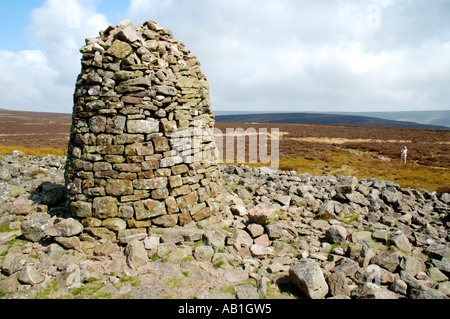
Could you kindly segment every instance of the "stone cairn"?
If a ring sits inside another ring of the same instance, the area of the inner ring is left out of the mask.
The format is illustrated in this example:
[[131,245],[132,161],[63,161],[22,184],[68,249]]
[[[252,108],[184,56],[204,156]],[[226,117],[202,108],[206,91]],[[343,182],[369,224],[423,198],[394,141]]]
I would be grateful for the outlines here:
[[73,216],[82,222],[87,232],[102,238],[110,238],[123,231],[143,233],[151,227],[173,227],[201,221],[217,214],[219,210],[219,199],[223,185],[218,165],[218,157],[213,131],[215,121],[210,106],[208,82],[200,69],[198,60],[184,45],[173,38],[171,31],[161,28],[153,21],[148,21],[141,25],[134,26],[128,19],[115,26],[110,26],[95,39],[86,39],[86,45],[81,48],[82,58],[82,70],[77,80],[75,93],[71,132],[65,174],[66,187]]

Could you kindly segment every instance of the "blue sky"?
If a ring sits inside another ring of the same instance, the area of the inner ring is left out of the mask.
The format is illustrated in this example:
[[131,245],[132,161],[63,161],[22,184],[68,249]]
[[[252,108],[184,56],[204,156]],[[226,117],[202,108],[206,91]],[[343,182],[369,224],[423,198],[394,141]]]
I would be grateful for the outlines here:
[[25,26],[29,25],[31,21],[29,15],[31,10],[42,2],[41,0],[13,1],[2,0],[0,2],[1,22],[2,27],[7,28],[8,31],[2,33],[2,45],[1,49],[8,49],[15,52],[30,48],[30,46],[27,42],[25,37],[24,30]]
[[450,89],[450,0],[364,0],[360,1],[346,0],[335,1],[323,0],[63,0],[0,0],[0,26],[2,33],[0,44],[0,108],[23,110],[71,113],[75,80],[80,70],[80,49],[86,37],[96,37],[101,30],[129,17],[135,25],[153,19],[160,25],[173,31],[174,36],[198,56],[211,87],[211,101],[214,110],[255,111],[378,111],[449,110]]

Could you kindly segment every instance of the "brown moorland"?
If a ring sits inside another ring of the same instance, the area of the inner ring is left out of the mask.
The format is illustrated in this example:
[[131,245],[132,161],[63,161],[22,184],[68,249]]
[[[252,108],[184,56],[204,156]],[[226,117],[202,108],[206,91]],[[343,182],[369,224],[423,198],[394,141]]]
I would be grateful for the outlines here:
[[27,148],[46,148],[63,149],[67,148],[71,126],[71,114],[15,111],[0,109],[0,145],[5,146],[19,146]]
[[[294,170],[298,173],[310,173],[317,176],[325,174],[334,174],[352,176],[359,178],[374,178],[394,181],[403,187],[422,188],[440,193],[450,192],[450,131],[430,130],[407,128],[367,126],[299,124],[216,123],[216,128],[225,134],[227,128],[241,128],[245,131],[251,128],[258,130],[266,128],[270,134],[272,128],[280,131],[280,156],[279,169],[284,170]],[[400,162],[400,151],[405,144],[409,149],[408,162],[406,166]],[[246,142],[246,154],[248,154],[248,148],[249,138]]]
[[[280,157],[279,168],[283,170],[294,170],[300,173],[310,173],[314,175],[331,174],[354,176],[361,178],[376,178],[394,181],[404,187],[422,188],[441,192],[450,192],[450,131],[429,130],[406,128],[366,126],[299,124],[220,123],[219,123],[215,127],[225,134],[228,128],[247,130],[252,127],[258,131],[264,128],[270,133],[272,128],[280,130]],[[27,154],[40,156],[48,154],[65,155],[71,127],[71,114],[11,111],[0,109],[0,156],[19,148]],[[409,149],[408,165],[400,164],[400,150],[406,144]],[[248,155],[248,137],[246,147]]]

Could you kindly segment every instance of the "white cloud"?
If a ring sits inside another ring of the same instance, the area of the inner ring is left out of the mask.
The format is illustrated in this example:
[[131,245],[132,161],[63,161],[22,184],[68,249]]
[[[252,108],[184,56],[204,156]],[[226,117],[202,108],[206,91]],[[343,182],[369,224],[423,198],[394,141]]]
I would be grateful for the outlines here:
[[[55,82],[57,72],[49,67],[47,59],[41,50],[32,50],[22,51],[16,54],[10,51],[0,50],[0,84],[2,99],[2,107],[29,110],[36,107],[55,103],[53,93],[58,89],[62,89]],[[52,88],[50,88],[46,83],[52,83],[56,85]],[[24,105],[24,101],[31,104]]]
[[193,0],[177,1],[172,3],[161,0],[146,1],[132,0],[128,14],[136,24],[152,18],[162,26],[171,29],[176,37],[197,55],[210,82],[212,104],[215,109],[290,110],[300,111],[321,110],[362,111],[424,109],[448,109],[450,78],[443,70],[448,70],[450,51],[448,47],[450,24],[448,17],[450,6],[446,0],[438,0],[432,4],[424,0],[405,2],[386,0],[354,1],[258,0],[231,0],[223,1]]
[[105,15],[96,12],[95,0],[46,0],[42,6],[33,10],[30,15],[32,23],[27,29],[27,36],[38,49],[18,52],[0,51],[0,93],[2,97],[0,107],[40,111],[63,112],[71,113],[73,104],[73,96],[75,81],[81,69],[79,48],[83,45],[86,37],[96,37],[99,31],[109,26]]
[[79,49],[84,43],[85,38],[98,36],[99,31],[106,28],[109,24],[105,16],[96,12],[95,1],[91,0],[47,0],[42,7],[34,9],[31,13],[32,24],[28,29],[29,38],[39,46],[43,48],[51,66],[59,72],[60,79],[64,84],[73,85],[80,70],[80,56]]
[[[151,20],[168,29],[197,56],[210,83],[213,109],[313,111],[352,111],[449,109],[450,63],[450,3],[446,0],[404,2],[388,0],[342,1],[315,0],[223,0],[219,1],[201,0],[130,0],[126,16],[136,24]],[[1,108],[11,105],[43,108],[70,113],[75,79],[80,70],[80,55],[78,51],[86,37],[94,37],[109,24],[105,15],[97,11],[98,0],[48,0],[40,7],[31,12],[32,23],[27,30],[28,37],[40,50],[15,53],[4,51],[0,53]],[[379,21],[373,19],[374,8],[379,8]],[[39,63],[30,63],[34,57],[41,59]],[[13,92],[26,92],[21,95]],[[2,98],[9,95],[10,100]]]

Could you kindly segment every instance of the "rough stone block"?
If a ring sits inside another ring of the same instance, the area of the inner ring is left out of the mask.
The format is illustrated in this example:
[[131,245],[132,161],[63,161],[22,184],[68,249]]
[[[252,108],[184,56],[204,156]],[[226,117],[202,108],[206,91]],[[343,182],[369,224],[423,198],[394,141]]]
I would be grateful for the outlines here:
[[167,213],[164,202],[149,199],[149,200],[140,201],[133,204],[134,207],[136,220],[143,220],[152,218],[167,214]]
[[177,199],[177,202],[178,206],[183,213],[185,212],[190,213],[191,209],[192,210],[198,199],[198,195],[195,193],[190,193],[190,194],[183,196]]
[[93,204],[93,217],[100,219],[115,218],[118,214],[118,208],[117,203],[118,205],[117,199],[113,197],[98,197],[94,199]]
[[308,298],[313,299],[321,299],[325,297],[329,289],[322,272],[318,264],[314,261],[310,259],[302,259],[299,263],[295,264],[290,268],[289,273],[289,277],[292,283],[296,285]]
[[122,59],[126,57],[130,54],[131,54],[133,50],[131,46],[127,43],[119,40],[115,40],[107,52],[105,52],[116,57],[117,58]]
[[159,132],[159,123],[158,121],[153,119],[148,119],[150,120],[129,120],[127,123],[127,132],[131,134],[147,134]]
[[136,189],[141,190],[146,190],[163,189],[167,187],[168,182],[167,178],[161,177],[157,178],[141,180],[137,180],[133,181],[133,185]]
[[120,180],[110,179],[112,180],[108,180],[106,185],[105,190],[108,195],[115,196],[120,196],[129,195],[133,194],[133,183],[129,180]]

